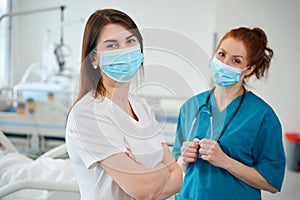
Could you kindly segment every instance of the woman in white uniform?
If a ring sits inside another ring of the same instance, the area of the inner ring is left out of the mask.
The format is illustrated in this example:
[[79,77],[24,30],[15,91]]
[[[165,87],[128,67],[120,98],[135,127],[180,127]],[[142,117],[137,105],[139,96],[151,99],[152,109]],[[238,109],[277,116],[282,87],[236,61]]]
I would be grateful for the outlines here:
[[129,94],[130,83],[139,70],[143,71],[143,43],[141,35],[134,21],[126,14],[120,11],[112,9],[95,11],[90,17],[86,25],[83,38],[82,53],[81,79],[79,96],[70,110],[67,121],[66,134],[66,142],[69,155],[75,170],[80,189],[81,199],[87,200],[100,199],[118,200],[133,199],[166,199],[179,191],[182,183],[182,174],[180,169],[171,154],[153,114],[148,106],[144,101]]

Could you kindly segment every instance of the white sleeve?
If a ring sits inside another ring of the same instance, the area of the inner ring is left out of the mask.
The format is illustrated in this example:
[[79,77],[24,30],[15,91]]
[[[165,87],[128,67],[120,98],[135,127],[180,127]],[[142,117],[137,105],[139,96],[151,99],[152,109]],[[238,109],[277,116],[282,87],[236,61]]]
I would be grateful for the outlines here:
[[126,148],[124,138],[118,131],[116,127],[110,119],[104,115],[100,115],[96,113],[93,109],[88,109],[82,110],[78,109],[73,109],[70,113],[68,119],[66,130],[66,136],[68,140],[69,145],[72,145],[79,156],[87,168],[92,168],[96,162],[101,161],[108,157],[117,153],[125,152]]

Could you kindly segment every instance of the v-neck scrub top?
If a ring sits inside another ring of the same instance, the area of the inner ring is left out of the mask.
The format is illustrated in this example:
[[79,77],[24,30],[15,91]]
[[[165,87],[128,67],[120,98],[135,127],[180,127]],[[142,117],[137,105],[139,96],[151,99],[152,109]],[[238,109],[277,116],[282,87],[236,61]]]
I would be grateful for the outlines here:
[[[229,156],[239,161],[248,166],[255,168],[269,183],[280,191],[284,176],[286,162],[282,139],[282,130],[280,122],[272,108],[260,98],[251,92],[246,92],[243,102],[238,112],[221,137],[219,143],[222,150]],[[252,200],[262,199],[260,190],[253,188],[232,175],[227,171],[221,168],[214,166],[207,161],[198,158],[196,162],[189,164],[185,174],[183,186],[178,196],[178,200],[222,200],[226,199],[235,200],[247,199]],[[188,139],[188,133],[195,115],[199,107],[205,103],[209,92],[207,91],[191,98],[181,107],[177,126],[175,143],[173,150],[173,154],[176,160],[181,154],[181,149],[182,143]],[[236,97],[222,112],[218,108],[213,93],[209,102],[211,104],[213,112],[213,139],[216,139],[219,134],[226,123],[232,116],[241,100],[242,96]],[[198,117],[191,135],[191,141],[196,137],[200,139],[207,138],[210,132],[210,128],[209,115],[203,110]]]
[[[134,157],[146,168],[152,168],[162,161],[163,155],[162,143],[165,142],[161,129],[147,103],[135,97],[131,97],[129,101],[138,120],[134,119],[118,106],[109,99],[101,96],[95,99],[92,92],[90,92],[77,102],[70,112],[68,118],[66,129],[66,143],[68,152],[71,160],[74,167],[81,194],[81,199],[86,200],[107,199],[111,200],[128,199],[132,199],[113,181],[112,177],[103,170],[97,162],[101,161],[115,154],[126,152],[126,147],[130,148]],[[120,169],[122,171],[122,163],[119,163]]]

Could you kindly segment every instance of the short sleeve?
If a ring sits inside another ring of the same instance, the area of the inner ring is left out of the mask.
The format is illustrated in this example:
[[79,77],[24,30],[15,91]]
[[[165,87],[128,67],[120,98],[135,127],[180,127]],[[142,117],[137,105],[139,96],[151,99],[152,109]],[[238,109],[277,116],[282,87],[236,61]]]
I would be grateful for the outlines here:
[[275,113],[271,112],[266,116],[262,122],[260,131],[256,139],[254,150],[254,166],[256,169],[268,182],[270,184],[276,188],[280,191],[284,177],[286,161],[285,156],[283,145],[282,136],[282,130],[281,125]]
[[70,112],[68,119],[66,130],[66,137],[68,142],[74,149],[87,168],[92,168],[96,162],[101,161],[110,156],[119,153],[126,151],[126,147],[124,142],[124,138],[118,131],[116,127],[110,119],[104,115],[100,115],[96,113],[93,109],[77,110],[75,109]]

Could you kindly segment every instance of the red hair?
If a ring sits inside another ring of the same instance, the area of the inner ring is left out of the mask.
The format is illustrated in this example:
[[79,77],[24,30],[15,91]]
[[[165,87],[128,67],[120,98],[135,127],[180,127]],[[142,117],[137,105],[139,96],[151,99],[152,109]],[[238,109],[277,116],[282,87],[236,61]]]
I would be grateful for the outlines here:
[[228,38],[232,38],[239,41],[243,42],[247,52],[247,58],[250,66],[254,65],[256,66],[253,72],[247,77],[249,77],[254,74],[259,79],[263,77],[267,76],[269,69],[271,60],[273,56],[273,50],[268,47],[267,46],[268,40],[267,42],[267,37],[265,33],[262,29],[256,27],[251,29],[250,28],[240,27],[241,28],[233,29],[231,30],[224,35],[219,44],[217,48],[217,50],[224,39]]

